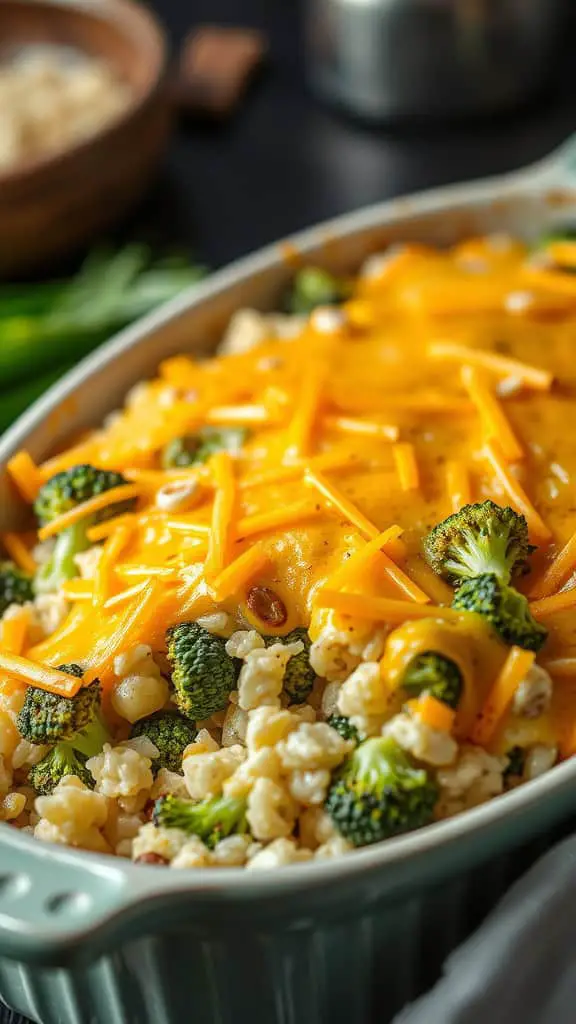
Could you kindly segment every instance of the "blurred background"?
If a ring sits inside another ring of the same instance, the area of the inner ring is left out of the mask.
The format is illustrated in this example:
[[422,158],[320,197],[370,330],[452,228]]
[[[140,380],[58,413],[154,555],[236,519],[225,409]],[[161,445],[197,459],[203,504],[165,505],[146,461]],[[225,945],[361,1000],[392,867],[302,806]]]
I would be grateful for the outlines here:
[[73,0],[0,0],[0,430],[59,374],[105,337],[211,269],[312,223],[361,206],[418,189],[512,170],[542,158],[576,128],[576,86],[571,65],[576,13],[570,0],[193,0],[93,0],[81,6]]

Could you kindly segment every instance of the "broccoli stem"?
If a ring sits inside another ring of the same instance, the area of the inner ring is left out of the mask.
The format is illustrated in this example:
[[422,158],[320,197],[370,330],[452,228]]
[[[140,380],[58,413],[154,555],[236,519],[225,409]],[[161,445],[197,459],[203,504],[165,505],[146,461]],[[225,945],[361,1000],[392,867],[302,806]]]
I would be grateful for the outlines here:
[[104,744],[110,743],[110,735],[103,721],[98,716],[89,726],[74,735],[74,736],[69,742],[74,749],[89,758],[98,754],[102,751]]
[[90,545],[87,536],[87,530],[91,524],[91,520],[85,519],[65,529],[58,534],[52,556],[38,572],[35,581],[35,591],[41,594],[56,591],[65,580],[72,579],[78,575],[78,569],[74,560],[76,555],[86,550]]

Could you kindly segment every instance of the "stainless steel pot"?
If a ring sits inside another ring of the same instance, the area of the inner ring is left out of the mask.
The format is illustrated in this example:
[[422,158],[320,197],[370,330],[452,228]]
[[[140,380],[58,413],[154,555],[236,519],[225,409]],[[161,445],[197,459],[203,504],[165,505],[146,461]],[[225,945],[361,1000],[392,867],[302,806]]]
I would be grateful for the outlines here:
[[537,89],[552,66],[555,45],[566,6],[564,0],[307,0],[306,29],[308,68],[311,84],[320,94],[365,117],[383,119],[446,117],[489,113],[513,105]]
[[[177,871],[133,864],[124,860],[43,843],[6,824],[0,824],[0,999],[42,1024],[347,1024],[372,1020],[385,1024],[438,973],[444,956],[457,945],[526,864],[517,851],[526,840],[547,846],[551,828],[574,815],[575,757],[533,781],[465,814],[331,861],[315,861],[263,873],[232,869]],[[218,273],[104,345],[58,383],[0,439],[0,530],[21,525],[23,511],[2,468],[17,449],[24,447],[39,460],[72,432],[100,422],[134,383],[154,373],[159,361],[182,351],[205,353],[214,349],[232,313],[241,306],[275,309],[293,272],[286,258],[286,243],[279,243]],[[502,231],[534,237],[576,217],[576,140],[538,167],[484,182],[457,186],[374,206],[311,229],[290,240],[291,250],[338,273],[353,272],[368,255],[402,240],[449,244],[465,236]]]

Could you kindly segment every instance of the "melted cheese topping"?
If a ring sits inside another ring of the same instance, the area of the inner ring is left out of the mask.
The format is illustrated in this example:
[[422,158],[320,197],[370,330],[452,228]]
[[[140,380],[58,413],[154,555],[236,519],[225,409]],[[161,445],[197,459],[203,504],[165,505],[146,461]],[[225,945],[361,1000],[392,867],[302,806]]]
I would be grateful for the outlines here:
[[[380,274],[361,277],[334,324],[313,316],[291,340],[267,339],[249,351],[200,362],[184,355],[161,364],[158,377],[133,389],[124,411],[109,424],[38,467],[22,452],[10,463],[15,481],[30,501],[43,478],[82,461],[123,472],[138,496],[137,512],[96,526],[90,536],[98,541],[122,531],[113,566],[107,561],[91,592],[92,601],[78,591],[67,620],[56,633],[27,653],[31,659],[53,665],[77,660],[104,676],[119,645],[142,639],[160,646],[167,625],[221,608],[246,614],[247,592],[254,584],[272,589],[286,607],[286,621],[273,632],[284,633],[302,623],[317,637],[327,625],[364,632],[367,624],[328,607],[315,607],[315,595],[335,588],[389,601],[449,603],[452,592],[422,563],[421,540],[430,527],[466,502],[489,498],[525,513],[538,550],[524,588],[543,600],[554,598],[556,584],[565,586],[576,563],[574,485],[576,450],[570,427],[576,408],[576,284],[561,271],[536,272],[523,245],[476,238],[445,252],[412,246],[383,263]],[[456,720],[457,735],[466,737],[508,654],[474,616],[437,620],[433,614],[393,626],[382,667],[392,694],[407,660],[422,650],[437,649],[457,661],[465,678],[465,698]],[[159,451],[171,439],[213,423],[248,424],[249,438],[237,454],[217,455],[199,468],[162,471]],[[576,658],[576,620],[570,599],[547,605],[550,636],[540,661]],[[173,480],[192,480],[200,495],[192,511],[165,510],[154,503],[157,490]],[[382,540],[383,558],[362,558],[350,584],[342,571],[346,561],[393,528],[388,544]],[[557,707],[566,708],[561,681],[556,683]],[[132,574],[148,585],[126,590]],[[246,554],[257,543],[256,557]]]

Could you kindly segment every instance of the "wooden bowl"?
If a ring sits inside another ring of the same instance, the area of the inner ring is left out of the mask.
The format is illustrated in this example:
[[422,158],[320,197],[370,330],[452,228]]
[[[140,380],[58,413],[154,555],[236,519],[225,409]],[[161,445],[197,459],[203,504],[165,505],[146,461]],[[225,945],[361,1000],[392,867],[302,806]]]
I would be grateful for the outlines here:
[[19,272],[50,260],[86,243],[99,232],[108,228],[141,198],[164,153],[170,127],[170,107],[164,83],[166,48],[163,32],[149,10],[131,0],[9,0],[0,0],[0,55],[25,44],[66,46],[107,61],[131,88],[132,98],[122,114],[85,140],[53,155],[18,164],[0,176],[0,274]]

